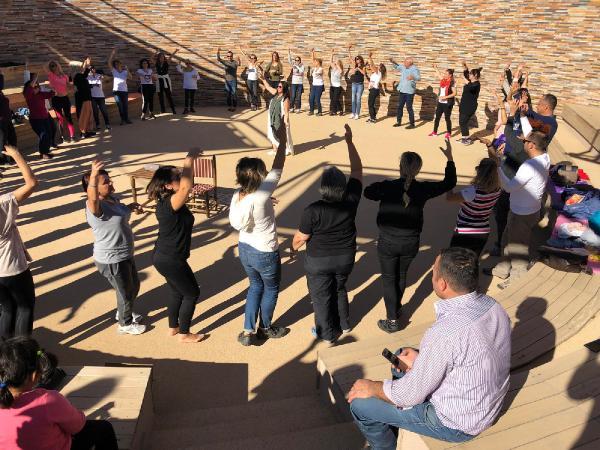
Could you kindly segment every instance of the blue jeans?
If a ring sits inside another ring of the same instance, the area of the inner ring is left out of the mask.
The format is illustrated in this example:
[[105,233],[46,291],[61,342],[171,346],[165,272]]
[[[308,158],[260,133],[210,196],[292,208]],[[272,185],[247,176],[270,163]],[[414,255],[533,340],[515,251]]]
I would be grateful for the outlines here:
[[[418,434],[449,442],[464,442],[470,440],[474,437],[459,430],[449,428],[441,423],[431,402],[426,402],[415,406],[409,409],[401,409],[385,401],[373,397],[365,399],[356,399],[350,404],[351,413],[357,426],[368,441],[373,450],[395,450],[397,445],[397,429],[401,428]],[[405,374],[392,368],[392,375],[394,379],[400,378]],[[400,354],[401,349],[395,353]]]
[[256,249],[247,244],[240,242],[239,247],[240,260],[248,276],[250,283],[245,308],[245,312],[244,331],[253,332],[256,330],[256,322],[260,312],[260,320],[259,325],[262,329],[270,327],[274,311],[278,298],[281,275],[281,263],[280,256],[278,251],[270,252],[263,252]]
[[352,114],[360,115],[361,103],[361,98],[364,91],[364,83],[352,83]]
[[114,99],[119,111],[121,121],[129,121],[128,114],[128,92],[120,91],[113,91]]
[[237,87],[237,80],[226,80],[225,83],[225,89],[227,94],[226,101],[227,102],[227,106],[232,107],[236,107],[237,105],[237,93],[236,95]]
[[399,101],[397,113],[397,123],[401,123],[403,115],[404,104],[408,112],[410,124],[414,125],[415,121],[414,117],[413,102],[415,94],[411,94],[399,92]]
[[313,112],[316,107],[318,113],[322,113],[321,97],[323,93],[324,89],[324,85],[319,85],[315,86],[311,85],[310,90],[309,98],[310,112]]
[[291,95],[290,99],[291,107],[293,108],[300,109],[301,107],[301,98],[303,91],[303,85],[301,84],[292,84],[291,87]]

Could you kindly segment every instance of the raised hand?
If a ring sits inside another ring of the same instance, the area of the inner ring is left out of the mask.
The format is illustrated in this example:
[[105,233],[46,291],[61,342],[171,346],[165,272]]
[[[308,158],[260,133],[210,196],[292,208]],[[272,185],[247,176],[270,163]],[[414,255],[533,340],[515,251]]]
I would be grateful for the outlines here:
[[201,148],[197,147],[193,147],[188,150],[188,152],[187,157],[194,158],[194,159],[202,155],[203,154],[203,150]]
[[439,147],[442,152],[450,162],[451,161],[453,160],[452,150],[452,147],[449,139],[447,137],[445,140],[445,148],[443,147]]
[[92,161],[91,168],[91,177],[94,177],[98,175],[101,169],[102,170],[105,166],[105,164],[102,160],[96,159]]
[[5,145],[3,150],[2,151],[3,154],[8,156],[14,159],[15,157],[20,155],[20,153],[17,147],[15,146],[9,145]]
[[347,142],[353,141],[352,140],[353,135],[352,132],[351,127],[347,124],[344,125],[345,130],[345,134],[344,136]]

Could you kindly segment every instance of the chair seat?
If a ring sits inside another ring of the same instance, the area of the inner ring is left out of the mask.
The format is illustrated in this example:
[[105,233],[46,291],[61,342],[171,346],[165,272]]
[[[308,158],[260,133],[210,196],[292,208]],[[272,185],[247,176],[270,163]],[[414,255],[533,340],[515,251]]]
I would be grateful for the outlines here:
[[205,193],[215,189],[215,185],[205,184],[195,184],[192,190],[193,194],[198,195],[206,194]]

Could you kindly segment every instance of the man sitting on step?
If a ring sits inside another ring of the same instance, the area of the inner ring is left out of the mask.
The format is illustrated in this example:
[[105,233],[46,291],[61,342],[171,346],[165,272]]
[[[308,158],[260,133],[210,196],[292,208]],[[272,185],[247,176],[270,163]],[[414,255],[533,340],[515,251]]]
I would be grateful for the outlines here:
[[396,450],[398,428],[450,442],[463,442],[471,439],[492,425],[498,414],[509,386],[511,346],[511,322],[503,307],[490,297],[477,292],[479,267],[477,255],[470,250],[454,247],[441,251],[433,266],[432,287],[439,299],[435,304],[436,320],[423,336],[419,350],[405,347],[396,353],[407,368],[403,372],[392,366],[393,379],[381,382],[362,379],[355,382],[348,396],[351,412],[357,425],[374,450]]

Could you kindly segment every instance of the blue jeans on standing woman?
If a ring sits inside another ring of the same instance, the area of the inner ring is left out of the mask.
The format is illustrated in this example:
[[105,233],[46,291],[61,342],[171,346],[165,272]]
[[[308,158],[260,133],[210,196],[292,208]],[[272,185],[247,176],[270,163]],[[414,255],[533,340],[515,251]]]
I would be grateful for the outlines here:
[[291,107],[300,110],[301,108],[301,98],[303,91],[303,85],[301,84],[292,84],[291,87],[291,95],[290,99]]
[[[350,406],[351,413],[357,426],[369,443],[372,450],[395,450],[397,446],[397,436],[399,428],[404,429],[422,435],[449,442],[465,442],[476,437],[446,426],[439,420],[432,402],[427,401],[407,409],[401,409],[390,403],[374,397],[362,399],[355,399]],[[405,373],[392,368],[392,378],[397,379],[403,377]],[[399,349],[395,354],[400,354],[403,349]]]
[[278,298],[281,276],[281,263],[280,256],[278,251],[270,252],[263,252],[258,250],[247,244],[239,242],[239,252],[240,260],[248,276],[250,283],[245,308],[245,312],[244,331],[254,333],[256,330],[256,321],[260,314],[259,328],[270,328],[274,311]]
[[361,98],[364,91],[364,83],[352,83],[352,114],[359,116],[361,107]]
[[323,113],[322,112],[321,97],[323,93],[324,89],[324,85],[311,85],[310,90],[309,98],[310,112],[312,113],[316,107],[319,114]]

